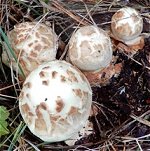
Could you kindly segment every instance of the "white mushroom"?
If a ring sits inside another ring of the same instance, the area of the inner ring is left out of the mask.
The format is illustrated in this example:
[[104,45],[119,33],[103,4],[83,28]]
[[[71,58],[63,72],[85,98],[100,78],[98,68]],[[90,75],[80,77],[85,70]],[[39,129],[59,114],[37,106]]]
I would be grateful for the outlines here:
[[93,26],[86,26],[79,28],[72,36],[69,42],[69,48],[66,60],[71,62],[75,65],[80,69],[81,69],[92,86],[100,86],[109,84],[110,80],[113,76],[118,76],[121,70],[121,65],[120,65],[113,63],[113,57],[112,52],[113,52],[112,48],[112,44],[110,38],[107,33],[103,30],[97,27]]
[[[24,23],[16,24],[18,25],[14,26],[14,29],[9,32],[8,33],[8,39],[15,54],[26,76],[34,69],[40,64],[44,62],[55,60],[58,46],[58,44],[57,40],[58,40],[57,36],[51,28],[42,23],[34,22],[25,22]],[[12,66],[15,71],[18,71],[18,65],[10,52],[11,51],[3,51],[2,58],[3,62],[7,65],[9,66],[10,63],[12,63]]]
[[[139,13],[133,8],[129,7],[119,9],[112,17],[111,22],[111,29],[113,34],[116,39],[125,43],[129,45],[134,45],[132,44],[136,43],[136,45],[138,40],[139,43],[140,41],[139,37],[142,31],[143,27],[143,20]],[[135,39],[137,38],[137,41]]]
[[107,66],[108,66],[112,59],[112,47],[110,38],[105,31],[97,27],[93,26],[85,26],[80,28],[72,35],[72,36],[69,42],[69,46],[68,55],[71,62],[80,69],[84,71],[93,71],[100,70]]
[[92,91],[89,83],[83,73],[69,63],[62,61],[50,61],[52,62],[45,63],[41,65],[37,68],[31,72],[24,82],[22,90],[20,94],[19,101],[19,107],[22,117],[32,133],[44,141],[51,142],[55,142],[62,141],[68,139],[77,133],[85,124],[89,116],[91,107],[92,99]]

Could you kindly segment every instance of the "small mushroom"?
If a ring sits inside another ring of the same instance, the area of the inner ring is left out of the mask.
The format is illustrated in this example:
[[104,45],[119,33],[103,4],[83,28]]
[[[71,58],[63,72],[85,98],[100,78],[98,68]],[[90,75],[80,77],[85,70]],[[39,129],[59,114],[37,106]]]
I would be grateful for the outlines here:
[[68,53],[66,59],[78,67],[84,73],[91,85],[92,86],[107,85],[110,81],[110,79],[114,76],[118,76],[121,70],[121,65],[119,64],[115,65],[112,60],[113,60],[112,49],[112,44],[110,38],[107,33],[103,29],[93,26],[86,26],[79,28],[72,36],[69,42],[69,48]]
[[11,51],[3,51],[2,57],[2,61],[9,66],[12,62],[12,66],[15,71],[18,71],[18,62],[21,66],[26,77],[33,69],[34,69],[40,64],[44,62],[55,60],[58,46],[58,38],[54,31],[49,27],[46,25],[42,23],[34,22],[26,22],[15,25],[13,30],[9,31],[7,35],[11,46],[17,59],[19,59],[17,63],[15,60],[10,52]]
[[22,116],[24,120],[31,132],[42,140],[48,142],[55,142],[62,141],[68,139],[76,134],[85,124],[90,114],[91,105],[92,101],[92,91],[90,85],[88,81],[82,72],[72,65],[64,61],[60,61],[52,61],[41,65],[30,73],[26,79],[23,85],[19,98],[19,108]]
[[112,16],[111,23],[111,27],[112,33],[115,39],[116,39],[126,44],[134,50],[134,49],[139,50],[137,49],[142,49],[144,45],[144,39],[141,35],[141,34],[143,27],[143,20],[139,13],[133,8],[129,7],[125,7],[120,9]]
[[69,42],[69,45],[68,56],[71,62],[72,63],[80,69],[84,71],[93,71],[100,70],[109,65],[112,59],[112,47],[110,38],[104,30],[100,28],[93,26],[85,26],[80,28],[72,35],[72,36]]

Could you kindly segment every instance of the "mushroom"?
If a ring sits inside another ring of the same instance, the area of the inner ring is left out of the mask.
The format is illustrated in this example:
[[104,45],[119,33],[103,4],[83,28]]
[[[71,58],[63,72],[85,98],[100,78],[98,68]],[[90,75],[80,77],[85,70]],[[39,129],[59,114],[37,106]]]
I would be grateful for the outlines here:
[[31,132],[42,140],[48,142],[55,142],[62,141],[68,139],[76,134],[85,124],[89,116],[91,107],[92,99],[92,91],[90,85],[88,81],[82,72],[75,67],[69,63],[65,61],[56,60],[50,62],[44,63],[40,65],[34,70],[29,74],[24,83],[19,98],[19,108],[22,116],[24,120]]
[[143,27],[143,20],[139,13],[133,8],[129,7],[125,7],[120,9],[112,16],[111,23],[111,27],[112,33],[115,39],[116,39],[128,45],[130,48],[138,50],[138,49],[142,49],[144,45],[144,38],[141,36],[140,35],[142,31]]
[[80,28],[72,35],[72,36],[69,42],[69,45],[68,56],[71,62],[72,63],[80,69],[84,71],[93,71],[100,70],[109,65],[112,59],[112,47],[110,38],[104,30],[100,28],[93,26],[85,26]]
[[112,62],[113,55],[112,44],[110,38],[107,33],[103,29],[93,26],[85,26],[80,28],[72,35],[72,36],[69,42],[68,56],[67,60],[69,61],[79,68],[85,75],[89,81],[92,87],[93,86],[97,86],[101,84],[104,85],[108,84],[110,79],[115,75],[116,76],[120,73],[121,69],[121,68],[117,66],[113,63]]
[[15,71],[18,71],[18,63],[20,64],[25,75],[26,76],[34,69],[39,65],[44,62],[55,60],[58,46],[58,38],[54,31],[49,27],[46,25],[42,23],[34,22],[25,22],[16,25],[13,30],[9,31],[7,35],[11,46],[18,61],[16,62],[13,56],[10,52],[11,51],[3,51],[2,58],[3,63],[9,66],[12,62],[12,66]]

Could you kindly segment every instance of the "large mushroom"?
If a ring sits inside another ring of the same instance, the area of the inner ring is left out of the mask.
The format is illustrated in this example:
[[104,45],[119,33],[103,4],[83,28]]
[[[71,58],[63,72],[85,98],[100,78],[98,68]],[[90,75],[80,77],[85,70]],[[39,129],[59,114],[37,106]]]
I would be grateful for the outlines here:
[[13,30],[9,31],[7,35],[11,46],[17,59],[17,62],[14,58],[10,51],[3,51],[2,57],[2,61],[7,65],[10,66],[11,63],[13,68],[17,72],[18,70],[18,63],[20,64],[25,75],[26,76],[34,69],[39,65],[44,62],[55,60],[58,46],[58,38],[52,28],[42,23],[34,22],[25,22],[16,25]]
[[111,77],[118,74],[121,68],[116,68],[115,64],[112,63],[113,53],[111,40],[107,33],[102,29],[95,26],[84,26],[80,28],[72,35],[72,36],[69,42],[68,56],[68,60],[80,69],[85,74],[91,85],[96,86],[101,84],[104,85],[108,84]]
[[52,62],[45,63],[41,65],[37,68],[31,72],[24,82],[23,87],[20,94],[19,101],[19,107],[22,117],[32,133],[44,141],[49,142],[55,142],[62,141],[68,139],[76,134],[85,124],[89,116],[91,107],[92,99],[92,91],[90,85],[88,81],[82,72],[72,65],[64,61],[50,61]]

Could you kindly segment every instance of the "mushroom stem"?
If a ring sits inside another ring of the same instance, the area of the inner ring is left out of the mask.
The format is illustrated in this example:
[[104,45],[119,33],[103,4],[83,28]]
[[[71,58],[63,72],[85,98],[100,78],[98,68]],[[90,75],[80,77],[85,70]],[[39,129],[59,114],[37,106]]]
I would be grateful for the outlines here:
[[102,70],[97,71],[93,72],[83,72],[86,77],[91,85],[92,86],[105,86],[110,83],[110,79],[113,77],[118,77],[119,73],[120,74],[122,67],[122,63],[119,63],[115,64],[111,63],[110,65]]
[[144,45],[144,37],[140,36],[136,38],[129,41],[125,41],[125,45],[126,43],[129,47],[130,48],[132,49],[130,50],[137,51],[140,49],[143,49]]

